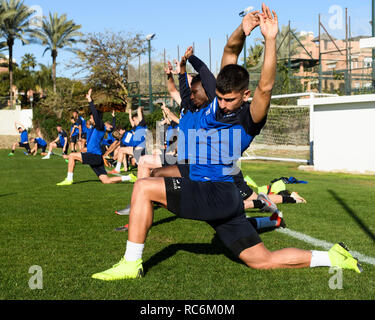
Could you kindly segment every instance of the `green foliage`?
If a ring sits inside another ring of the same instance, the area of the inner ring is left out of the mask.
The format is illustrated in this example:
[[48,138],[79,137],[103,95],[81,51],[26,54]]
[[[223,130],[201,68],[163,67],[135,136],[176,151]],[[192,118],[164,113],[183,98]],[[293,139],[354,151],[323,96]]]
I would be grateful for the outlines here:
[[[299,78],[294,78],[291,70],[290,73],[287,67],[284,63],[278,63],[277,68],[277,72],[276,79],[273,92],[273,95],[277,95],[301,92],[303,91],[303,87],[301,82]],[[287,105],[296,104],[296,98],[282,98],[284,99],[273,100],[272,103],[279,105]]]
[[40,128],[42,132],[45,139],[51,141],[55,139],[57,135],[56,127],[59,123],[68,133],[70,127],[70,123],[67,118],[59,119],[55,113],[45,112],[45,108],[41,108],[38,103],[33,109],[33,124],[34,128]]

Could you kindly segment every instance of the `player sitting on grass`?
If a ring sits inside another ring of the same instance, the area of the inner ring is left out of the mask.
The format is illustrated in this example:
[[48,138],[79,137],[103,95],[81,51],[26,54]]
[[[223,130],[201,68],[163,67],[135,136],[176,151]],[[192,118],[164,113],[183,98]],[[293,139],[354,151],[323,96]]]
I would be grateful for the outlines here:
[[47,147],[47,143],[44,139],[42,134],[40,130],[40,128],[36,128],[37,138],[34,139],[34,146],[32,150],[31,151],[31,155],[36,156],[38,151],[38,149],[42,149],[42,153],[41,154],[42,156],[46,156],[47,155],[45,152]]
[[144,119],[143,112],[143,108],[139,107],[137,110],[137,116],[132,116],[131,110],[128,111],[129,115],[129,120],[132,127],[131,134],[126,134],[124,142],[127,146],[120,148],[118,154],[117,159],[117,163],[116,168],[112,171],[108,174],[119,174],[121,170],[121,165],[124,164],[124,171],[128,172],[127,157],[133,157],[133,165],[137,165],[141,157],[145,155],[146,151],[146,141],[147,125]]
[[28,136],[28,133],[26,129],[23,125],[18,122],[15,122],[15,127],[18,132],[19,132],[20,136],[20,142],[15,142],[12,147],[12,151],[7,155],[10,156],[14,156],[15,150],[17,148],[25,148],[27,152],[26,155],[28,155],[31,153]]
[[68,158],[68,171],[67,178],[63,182],[56,184],[59,186],[68,186],[73,184],[73,175],[75,167],[77,161],[90,166],[103,184],[110,184],[119,183],[131,180],[128,176],[115,177],[109,178],[105,169],[101,149],[101,143],[106,132],[106,128],[102,118],[102,112],[96,110],[94,103],[91,96],[92,92],[91,88],[86,96],[88,101],[92,115],[91,121],[94,127],[93,131],[88,144],[86,153],[71,153]]
[[[146,239],[153,222],[153,202],[159,203],[181,218],[194,220],[205,221],[214,228],[220,238],[231,252],[250,268],[263,270],[268,269],[303,268],[325,266],[330,267],[334,266],[361,272],[360,265],[342,245],[338,244],[328,251],[312,251],[290,248],[279,250],[272,252],[267,249],[257,233],[245,216],[242,197],[233,182],[233,165],[247,148],[265,124],[276,75],[276,37],[278,33],[278,21],[276,13],[271,11],[263,4],[263,12],[258,14],[261,32],[264,38],[265,53],[260,79],[251,103],[248,102],[250,96],[249,85],[249,74],[243,67],[232,64],[227,65],[221,70],[217,80],[217,97],[209,106],[195,115],[195,128],[208,134],[210,130],[217,129],[219,139],[208,139],[201,141],[203,148],[210,150],[211,154],[199,154],[196,163],[190,166],[190,179],[178,178],[154,178],[140,179],[135,183],[132,196],[128,238],[125,255],[118,264],[107,270],[93,275],[94,279],[109,281],[124,279],[135,279],[143,276],[143,264],[142,257]],[[220,146],[234,143],[235,130],[241,130],[241,153],[234,150],[231,162],[227,162],[230,152],[221,153]],[[245,18],[241,25],[243,29],[243,43],[249,32]],[[217,163],[212,162],[217,158],[222,160]]]
[[44,158],[41,159],[45,160],[49,160],[51,156],[53,153],[53,149],[60,148],[61,148],[65,156],[68,152],[68,137],[66,132],[59,123],[56,128],[58,135],[56,139],[50,143],[49,148],[49,150],[47,154]]

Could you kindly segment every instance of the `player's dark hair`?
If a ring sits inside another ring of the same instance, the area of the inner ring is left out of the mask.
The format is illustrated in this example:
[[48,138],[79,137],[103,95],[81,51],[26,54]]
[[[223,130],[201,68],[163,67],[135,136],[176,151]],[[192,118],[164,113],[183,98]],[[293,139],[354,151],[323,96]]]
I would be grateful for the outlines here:
[[62,127],[62,125],[61,124],[57,124],[56,127]]
[[249,82],[250,78],[247,70],[241,66],[235,64],[231,64],[224,67],[218,75],[217,80],[216,89],[222,94],[227,94],[233,92],[240,92],[249,89]]
[[200,82],[201,82],[201,76],[198,74],[196,75],[192,78],[191,85],[192,86],[197,83]]

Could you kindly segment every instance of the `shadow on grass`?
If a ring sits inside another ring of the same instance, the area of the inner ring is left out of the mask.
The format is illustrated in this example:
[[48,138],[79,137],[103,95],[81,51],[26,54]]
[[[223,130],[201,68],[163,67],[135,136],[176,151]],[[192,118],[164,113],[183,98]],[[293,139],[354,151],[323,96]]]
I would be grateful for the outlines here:
[[[162,262],[172,257],[179,251],[184,251],[196,254],[213,255],[220,255],[224,254],[228,258],[233,261],[237,263],[243,263],[240,259],[233,254],[223,243],[220,239],[216,233],[210,243],[198,243],[174,244],[170,245],[154,255],[149,260],[144,263],[144,270],[146,274],[148,270]],[[159,221],[154,224],[153,223],[153,227],[157,225],[174,221],[179,217],[170,217]],[[257,230],[258,234],[261,234],[274,231],[277,228],[266,228],[268,229]]]
[[152,227],[153,227],[163,224],[172,222],[176,220],[177,220],[177,216],[173,216],[173,217],[166,218],[158,221],[154,223],[153,223]]
[[87,181],[74,182],[74,185],[80,184],[91,183],[101,183],[101,181],[99,180],[85,180]]
[[5,197],[16,195],[18,194],[16,193],[10,193],[8,194],[0,194],[0,198]]
[[344,200],[339,197],[334,191],[330,190],[327,191],[332,195],[332,196],[343,208],[353,219],[366,234],[370,237],[374,243],[375,241],[375,236],[372,232],[363,222],[350,207],[346,204]]
[[170,245],[157,253],[144,263],[144,268],[145,274],[153,267],[172,257],[179,251],[184,251],[196,254],[213,255],[221,255],[223,254],[233,261],[239,263],[243,263],[239,259],[234,256],[224,245],[221,241],[215,233],[215,235],[210,243],[196,243],[174,244]]

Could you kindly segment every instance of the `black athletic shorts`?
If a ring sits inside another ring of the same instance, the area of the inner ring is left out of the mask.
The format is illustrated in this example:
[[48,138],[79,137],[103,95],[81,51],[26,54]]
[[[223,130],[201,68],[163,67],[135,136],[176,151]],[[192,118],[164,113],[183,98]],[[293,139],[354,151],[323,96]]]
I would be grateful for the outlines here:
[[42,150],[42,153],[45,153],[47,146],[43,146],[37,143],[37,148]]
[[66,154],[68,153],[68,145],[67,143],[66,148],[64,151],[64,147],[65,146],[61,145],[60,141],[56,144],[57,146],[57,148],[59,148],[63,149],[63,153]]
[[87,133],[81,133],[81,139],[87,140]]
[[82,164],[86,165],[90,165],[90,166],[97,176],[99,177],[102,175],[107,175],[107,171],[105,170],[104,163],[102,156],[100,155],[88,153],[82,153]]
[[238,174],[233,176],[234,182],[237,187],[239,190],[243,199],[244,200],[248,199],[254,192],[247,184],[243,176],[242,172],[241,170]]
[[226,246],[229,249],[237,256],[246,249],[254,246],[261,242],[259,235],[244,214],[244,207],[242,197],[238,189],[233,183],[225,182],[199,182],[184,178],[165,178],[168,210],[175,214],[181,218],[208,222],[207,223],[214,228],[220,238]]
[[77,134],[76,136],[72,136],[71,139],[71,143],[75,143],[75,145],[78,141],[79,137]]
[[144,148],[140,148],[134,147],[133,150],[133,154],[137,164],[139,163],[140,158],[146,154],[146,149]]
[[177,164],[179,171],[180,171],[181,177],[185,178],[189,178],[190,176],[190,165],[188,164]]
[[162,167],[165,167],[175,165],[177,164],[177,156],[174,155],[169,153],[166,153],[166,150],[162,150],[162,153],[160,154],[161,164],[162,162]]
[[28,151],[30,150],[30,146],[29,143],[24,144],[24,143],[19,142],[19,147],[24,148]]

